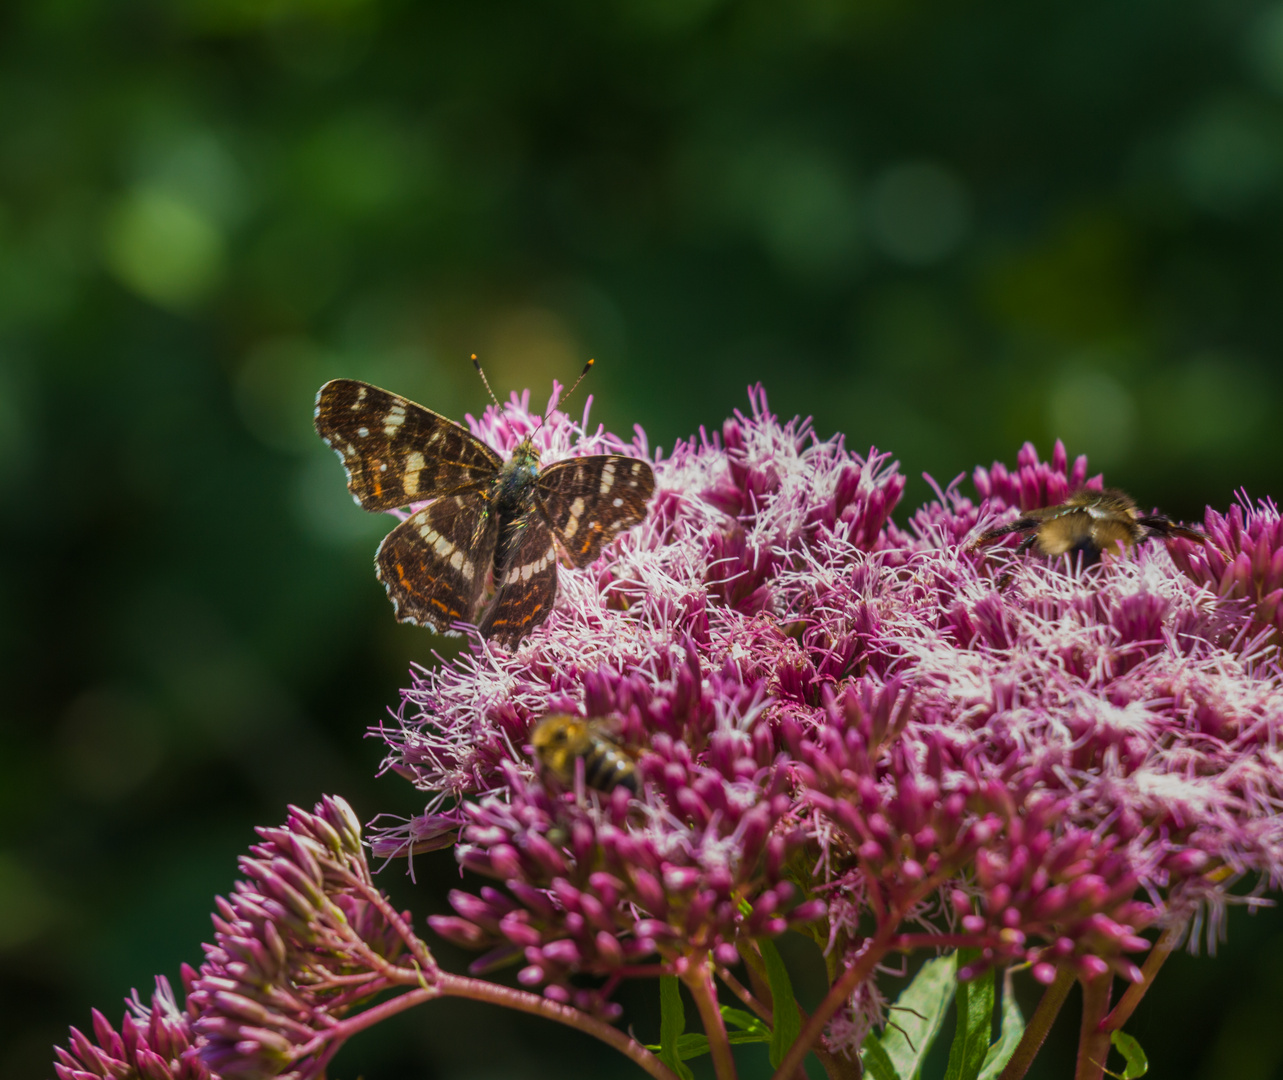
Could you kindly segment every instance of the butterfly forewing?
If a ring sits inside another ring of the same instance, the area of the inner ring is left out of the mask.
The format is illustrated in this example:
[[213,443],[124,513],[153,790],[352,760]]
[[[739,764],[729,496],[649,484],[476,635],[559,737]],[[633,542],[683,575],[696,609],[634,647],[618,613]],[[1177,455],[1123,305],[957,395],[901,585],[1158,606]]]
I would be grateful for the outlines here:
[[476,609],[493,562],[499,527],[486,493],[442,497],[400,523],[383,541],[376,556],[377,573],[393,603],[397,619],[449,633],[455,621],[476,621]]
[[490,448],[459,425],[403,397],[359,381],[340,379],[325,384],[318,394],[315,415],[316,430],[343,461],[351,493],[363,508],[373,511],[392,509],[458,490],[483,485],[493,478],[502,461]]
[[556,595],[557,583],[557,558],[551,532],[540,514],[532,510],[510,525],[515,539],[501,577],[497,573],[495,597],[479,627],[481,634],[513,649],[522,638],[547,618]]
[[587,566],[597,558],[603,546],[621,532],[639,523],[646,516],[646,505],[654,490],[654,474],[646,462],[629,457],[604,455],[565,460],[541,470],[537,483],[540,501],[555,535],[577,567]]

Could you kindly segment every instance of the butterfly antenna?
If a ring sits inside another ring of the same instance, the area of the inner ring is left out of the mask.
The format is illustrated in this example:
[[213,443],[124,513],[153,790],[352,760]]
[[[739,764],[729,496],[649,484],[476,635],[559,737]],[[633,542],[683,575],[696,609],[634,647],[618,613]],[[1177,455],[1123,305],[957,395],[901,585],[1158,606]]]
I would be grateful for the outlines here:
[[502,410],[502,406],[495,395],[490,385],[480,362],[476,354],[471,354],[471,358],[473,365],[480,376],[486,389],[495,405]]
[[589,359],[575,382],[565,394],[559,399],[558,406],[564,410],[565,403],[573,394],[583,380],[595,364],[595,359]]
[[[589,359],[579,376],[566,393],[560,397],[557,403],[557,407],[564,410],[565,403],[574,392],[585,377],[595,364],[595,359]],[[540,418],[539,422],[532,433],[537,432],[546,419],[546,416]]]

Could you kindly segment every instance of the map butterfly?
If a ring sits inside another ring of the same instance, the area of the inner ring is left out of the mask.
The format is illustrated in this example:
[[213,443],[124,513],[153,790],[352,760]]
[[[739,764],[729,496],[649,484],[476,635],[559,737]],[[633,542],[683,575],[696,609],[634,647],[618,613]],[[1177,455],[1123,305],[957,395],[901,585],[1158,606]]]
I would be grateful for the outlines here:
[[318,433],[343,461],[353,499],[367,511],[385,511],[432,500],[392,529],[377,550],[376,571],[393,603],[396,619],[449,634],[455,621],[477,623],[481,634],[510,649],[548,617],[557,591],[557,545],[576,568],[592,564],[608,540],[642,521],[655,484],[652,469],[645,461],[616,454],[566,459],[541,468],[532,435],[527,435],[506,460],[460,425],[412,401],[363,382],[339,378],[323,385],[317,396],[315,422]]

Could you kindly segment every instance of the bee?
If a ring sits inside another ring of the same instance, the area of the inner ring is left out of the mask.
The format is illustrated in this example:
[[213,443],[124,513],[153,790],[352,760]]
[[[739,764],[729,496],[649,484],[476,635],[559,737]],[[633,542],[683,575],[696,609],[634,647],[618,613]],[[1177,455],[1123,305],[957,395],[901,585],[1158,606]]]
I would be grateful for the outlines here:
[[586,719],[566,714],[552,714],[541,719],[532,730],[531,742],[535,757],[543,769],[568,788],[575,783],[576,761],[582,759],[584,766],[584,780],[588,787],[607,793],[620,786],[636,794],[638,789],[635,762],[608,728],[608,722],[598,719]]
[[[1116,489],[1081,489],[1060,505],[1028,511],[1014,522],[983,532],[970,546],[971,550],[1011,533],[1028,533],[1016,549],[1016,555],[1022,555],[1034,546],[1046,557],[1056,557],[1067,553],[1080,555],[1084,565],[1096,564],[1106,552],[1116,555],[1156,535],[1165,539],[1181,538],[1207,544],[1208,538],[1198,531],[1175,524],[1164,515],[1140,515],[1132,497]],[[998,581],[1001,588],[1011,579],[1009,571]]]

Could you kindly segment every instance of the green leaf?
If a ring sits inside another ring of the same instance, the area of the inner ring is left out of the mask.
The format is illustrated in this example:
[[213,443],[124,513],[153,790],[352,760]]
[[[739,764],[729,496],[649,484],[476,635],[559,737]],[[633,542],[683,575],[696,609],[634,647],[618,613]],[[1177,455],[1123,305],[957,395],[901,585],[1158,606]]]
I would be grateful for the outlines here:
[[[957,1025],[944,1080],[977,1080],[989,1048],[995,1003],[994,972],[992,968],[970,982],[958,982],[956,991]],[[959,966],[965,966],[980,957],[979,949],[960,949],[957,955]]]
[[[709,1052],[709,1044],[705,1035],[698,1033],[685,1033],[678,1037],[676,1044],[677,1057],[683,1061],[693,1059]],[[747,1032],[739,1031],[727,1033],[728,1043],[733,1045],[768,1042],[770,1038],[770,1031],[763,1026],[763,1032]],[[647,1045],[646,1049],[659,1053],[662,1049],[661,1045]]]
[[927,962],[889,1011],[887,1026],[878,1042],[899,1079],[910,1080],[916,1077],[939,1030],[956,990],[956,953]]
[[660,1045],[658,1051],[659,1058],[683,1080],[693,1080],[693,1073],[682,1061],[682,1056],[679,1050],[679,1042],[685,1030],[685,1009],[681,998],[679,979],[674,976],[660,976],[661,1018]]
[[1001,1008],[1001,1026],[998,1040],[990,1047],[981,1070],[979,1080],[996,1080],[1009,1061],[1024,1032],[1025,1023],[1013,990],[1011,969],[1005,971]]
[[773,1001],[773,1020],[769,1056],[772,1066],[777,1068],[800,1033],[801,1020],[788,972],[773,942],[763,939],[757,942],[766,968],[767,977]]
[[1148,1062],[1147,1057],[1137,1040],[1133,1037],[1121,1031],[1114,1031],[1111,1035],[1111,1042],[1124,1058],[1126,1066],[1122,1075],[1123,1080],[1134,1080],[1145,1075],[1148,1071]]
[[678,1056],[683,1061],[697,1057],[709,1052],[708,1040],[705,1035],[697,1033],[685,1033],[678,1038],[676,1044]]
[[770,1034],[769,1029],[763,1033],[751,1032],[732,1032],[728,1033],[727,1037],[729,1044],[742,1044],[770,1042]]
[[869,1032],[861,1049],[861,1059],[865,1074],[875,1080],[902,1080],[890,1058],[882,1047],[880,1040],[875,1033]]
[[758,1041],[769,1041],[771,1034],[771,1029],[755,1015],[729,1006],[721,1006],[720,1011],[723,1019],[729,1027],[735,1028],[744,1033],[750,1033],[756,1037]]

